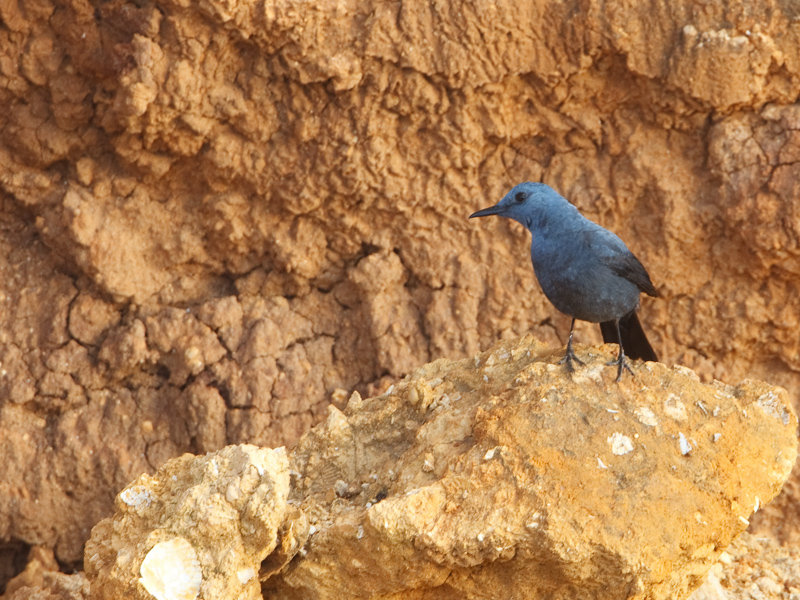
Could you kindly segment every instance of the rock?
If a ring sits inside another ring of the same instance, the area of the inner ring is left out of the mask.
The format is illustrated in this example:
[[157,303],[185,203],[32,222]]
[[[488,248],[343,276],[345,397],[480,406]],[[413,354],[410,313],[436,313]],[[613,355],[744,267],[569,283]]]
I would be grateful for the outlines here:
[[153,476],[143,475],[117,497],[115,517],[103,520],[96,526],[86,547],[85,566],[87,575],[92,581],[92,597],[170,600],[176,598],[260,598],[259,570],[263,561],[281,543],[277,553],[288,560],[302,543],[305,519],[287,505],[289,486],[288,460],[283,448],[272,450],[242,445],[228,447],[201,457],[186,455],[169,461]]
[[[275,459],[274,481],[293,473],[292,485],[246,503],[259,505],[269,526],[248,546],[247,559],[222,563],[219,550],[242,547],[238,514],[228,508],[230,527],[219,529],[226,491],[246,461],[222,458],[271,452],[238,446],[200,458],[184,457],[169,462],[154,478],[144,476],[119,496],[116,516],[96,526],[86,552],[87,574],[100,597],[143,593],[137,583],[143,558],[160,543],[181,536],[181,552],[202,565],[201,598],[231,598],[240,591],[232,580],[235,572],[268,556],[261,570],[265,598],[287,599],[386,598],[646,598],[654,600],[683,597],[700,585],[725,548],[747,527],[750,515],[778,494],[797,456],[796,419],[785,390],[750,380],[733,387],[717,382],[704,385],[690,369],[640,362],[618,384],[609,362],[616,347],[578,347],[578,354],[587,364],[570,377],[558,363],[561,355],[529,337],[501,342],[487,352],[463,361],[437,360],[419,369],[381,395],[367,400],[354,393],[343,412],[331,406],[327,420],[302,437],[285,462]],[[196,510],[184,490],[215,500],[211,509]],[[228,583],[211,586],[212,574]]]
[[88,600],[90,596],[90,588],[88,580],[83,573],[67,574],[61,573],[51,548],[44,547],[33,547],[29,552],[27,564],[24,571],[9,581],[0,600]]
[[796,547],[779,546],[773,539],[755,536],[746,532],[740,538],[736,539],[726,551],[721,554],[717,562],[710,570],[706,582],[691,595],[689,600],[780,600],[800,598],[800,550]]
[[[797,183],[800,179],[800,25],[793,2],[630,2],[533,0],[432,3],[419,0],[303,3],[291,1],[239,2],[16,0],[0,2],[0,365],[0,477],[0,540],[12,548],[48,544],[62,564],[78,567],[92,526],[113,512],[113,499],[130,480],[186,452],[200,454],[238,443],[287,447],[321,419],[337,389],[368,395],[432,359],[469,357],[501,339],[531,333],[553,346],[565,343],[570,319],[556,313],[538,288],[527,260],[525,235],[511,223],[470,224],[468,213],[493,203],[520,179],[542,180],[554,186],[589,216],[622,236],[653,276],[663,299],[644,302],[641,318],[664,362],[685,364],[707,381],[758,378],[780,385],[800,399],[800,222]],[[757,531],[800,541],[800,466],[795,484],[753,520]],[[582,323],[575,334],[581,343],[600,343],[598,328]]]

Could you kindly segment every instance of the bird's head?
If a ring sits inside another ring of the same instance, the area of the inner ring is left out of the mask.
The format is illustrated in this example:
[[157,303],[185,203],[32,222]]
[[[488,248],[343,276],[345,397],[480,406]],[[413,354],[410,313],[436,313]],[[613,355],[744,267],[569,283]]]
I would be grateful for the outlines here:
[[571,206],[568,202],[550,187],[543,183],[525,182],[517,185],[512,189],[494,206],[480,210],[472,214],[469,218],[495,215],[507,217],[515,220],[530,229],[536,226],[545,214],[550,213],[556,205],[564,205]]

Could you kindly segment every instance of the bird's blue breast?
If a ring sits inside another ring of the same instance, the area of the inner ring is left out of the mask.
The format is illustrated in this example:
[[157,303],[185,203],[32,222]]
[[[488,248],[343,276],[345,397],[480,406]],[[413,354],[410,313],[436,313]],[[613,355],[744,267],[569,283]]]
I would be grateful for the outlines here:
[[577,319],[593,322],[602,322],[616,319],[638,308],[640,292],[636,285],[612,271],[603,261],[594,248],[590,248],[586,241],[583,227],[557,227],[551,222],[548,228],[532,228],[531,256],[536,276],[543,291],[552,304],[560,311]]

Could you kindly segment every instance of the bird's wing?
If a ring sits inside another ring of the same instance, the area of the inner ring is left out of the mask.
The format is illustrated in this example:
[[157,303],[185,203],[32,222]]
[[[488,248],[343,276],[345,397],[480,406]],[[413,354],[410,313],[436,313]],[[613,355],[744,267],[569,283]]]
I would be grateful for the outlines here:
[[629,250],[626,255],[620,256],[606,264],[613,272],[635,284],[641,291],[653,297],[658,297],[659,295],[643,265]]
[[655,298],[659,295],[652,282],[645,268],[632,252],[628,249],[619,237],[598,225],[597,228],[584,232],[586,242],[601,262],[613,272],[633,283],[643,292]]

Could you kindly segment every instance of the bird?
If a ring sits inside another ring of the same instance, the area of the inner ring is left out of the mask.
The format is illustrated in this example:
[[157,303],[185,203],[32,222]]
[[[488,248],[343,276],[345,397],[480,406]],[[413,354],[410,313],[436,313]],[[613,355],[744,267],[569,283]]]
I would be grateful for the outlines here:
[[620,381],[624,369],[634,375],[625,358],[626,351],[630,358],[657,362],[657,356],[646,336],[637,315],[641,292],[653,297],[660,296],[644,266],[617,235],[584,217],[575,206],[548,185],[536,182],[524,182],[514,186],[496,205],[474,212],[469,218],[497,215],[515,220],[528,229],[532,235],[531,256],[534,272],[544,294],[557,310],[572,318],[565,357],[561,361],[570,373],[576,369],[573,363],[584,364],[576,355],[572,346],[574,328],[576,320],[599,323],[604,343],[617,343],[619,347],[617,360],[609,364],[617,364],[616,381]]

